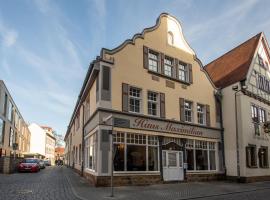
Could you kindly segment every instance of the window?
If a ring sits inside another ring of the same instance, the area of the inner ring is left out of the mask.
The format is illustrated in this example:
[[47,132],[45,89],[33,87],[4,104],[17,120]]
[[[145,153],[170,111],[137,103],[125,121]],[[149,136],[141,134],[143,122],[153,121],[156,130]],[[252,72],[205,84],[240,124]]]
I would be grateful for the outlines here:
[[184,109],[185,121],[188,122],[192,122],[192,102],[186,101],[184,103]]
[[205,106],[200,104],[197,104],[197,115],[198,123],[204,125],[205,123]]
[[258,54],[258,61],[260,66],[264,67],[264,62],[262,57]]
[[174,43],[174,37],[172,32],[168,32],[168,43],[169,45],[173,45]]
[[150,50],[148,56],[148,60],[149,64],[148,62],[149,66],[149,70],[153,71],[158,72],[158,53],[155,52]]
[[154,92],[150,92],[149,90],[148,95],[148,114],[150,115],[157,116],[158,114],[158,94]]
[[186,82],[188,82],[188,79],[187,76],[188,78],[187,74],[188,76],[187,65],[185,64],[179,63],[178,68],[178,76],[179,80]]
[[94,134],[92,135],[86,139],[85,140],[85,167],[88,169],[95,171],[96,169],[96,151],[96,134]]
[[192,171],[211,170],[216,170],[216,144],[215,142],[211,142],[195,140],[187,140],[186,145],[186,154],[187,158],[188,170]]
[[166,57],[164,61],[164,74],[171,77],[172,75],[173,62],[172,59]]
[[257,167],[257,158],[256,154],[257,156],[256,150],[257,152],[256,147],[255,145],[250,145],[246,147],[246,161],[247,167],[252,168]]
[[265,92],[270,93],[270,81],[265,77],[259,74],[258,77],[258,85],[259,89],[263,90]]
[[117,132],[114,136],[114,150],[115,154],[114,161],[114,170],[117,171],[158,171],[158,161],[159,157],[158,150],[158,136],[149,136],[141,134],[129,133]]
[[263,147],[259,148],[258,156],[259,158],[259,166],[262,168],[267,168],[269,167],[268,160],[268,147]]
[[0,117],[0,144],[3,144],[4,138],[5,123]]
[[12,128],[10,128],[9,142],[9,146],[12,147],[13,145],[14,142],[15,144],[15,137],[14,132]]
[[257,106],[253,104],[251,106],[251,113],[252,121],[254,125],[255,135],[260,135],[260,129],[259,125],[260,123],[264,123],[266,120],[266,111],[264,109]]
[[8,100],[8,113],[7,111],[8,117],[8,119],[11,123],[13,119],[13,106],[10,100]]
[[129,93],[129,111],[132,112],[140,113],[141,101],[141,90],[137,88],[131,87],[130,86]]
[[76,117],[75,123],[76,129],[77,131],[80,127],[80,111],[79,111]]

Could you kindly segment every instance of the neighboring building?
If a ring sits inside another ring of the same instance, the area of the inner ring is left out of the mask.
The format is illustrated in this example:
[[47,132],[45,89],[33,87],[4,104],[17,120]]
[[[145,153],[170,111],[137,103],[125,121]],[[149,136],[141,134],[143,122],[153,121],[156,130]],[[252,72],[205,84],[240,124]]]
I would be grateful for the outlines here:
[[46,160],[50,160],[51,164],[54,165],[55,163],[55,151],[56,139],[53,134],[53,129],[51,127],[45,126],[41,126],[42,129],[46,132],[45,147],[45,158]]
[[60,160],[64,161],[65,149],[64,147],[56,147],[55,150],[55,160]]
[[113,50],[102,49],[101,54],[90,65],[71,119],[68,128],[65,138],[66,146],[65,150],[66,164],[73,167],[82,173],[93,185],[109,185],[110,181],[112,151],[110,134],[113,127],[114,173],[114,185],[141,184],[151,184],[166,181],[203,180],[215,179],[223,175],[222,136],[222,129],[220,128],[219,101],[215,98],[216,90],[196,55],[184,38],[181,25],[176,18],[165,13],[160,15],[155,26],[143,30],[142,34],[137,34]]
[[52,128],[48,127],[40,126],[34,123],[32,123],[29,127],[30,132],[31,130],[31,145],[30,152],[33,154],[41,155],[43,157],[47,160],[50,160],[51,164],[54,164],[55,162],[55,138],[53,135],[53,133]]
[[[0,172],[8,173],[13,171],[14,163],[13,165],[14,160],[16,162],[17,159],[13,160],[15,155],[15,158],[19,158],[23,157],[23,154],[30,151],[30,132],[27,124],[24,120],[18,109],[9,92],[7,88],[2,80],[0,80]],[[14,151],[13,146],[16,147],[16,151]]]
[[29,129],[31,133],[30,151],[30,153],[36,153],[41,155],[45,157],[45,152],[46,136],[46,132],[38,125],[34,123],[33,123],[29,125]]
[[222,105],[225,142],[225,154],[227,177],[247,182],[257,180],[270,180],[269,157],[270,135],[264,131],[263,126],[269,124],[270,114],[270,61],[269,46],[263,33],[260,33],[210,63],[205,67],[216,86],[221,89],[222,97]]

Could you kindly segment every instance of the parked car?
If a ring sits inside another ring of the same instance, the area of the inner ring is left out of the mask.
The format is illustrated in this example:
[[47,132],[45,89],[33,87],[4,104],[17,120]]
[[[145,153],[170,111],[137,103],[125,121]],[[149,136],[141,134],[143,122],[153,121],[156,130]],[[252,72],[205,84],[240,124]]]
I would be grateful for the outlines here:
[[27,158],[25,159],[21,162],[19,163],[18,167],[18,171],[21,172],[29,171],[30,172],[36,172],[40,171],[39,160],[40,159],[32,158]]
[[45,168],[45,164],[44,160],[40,159],[39,162],[40,169],[44,169]]
[[45,167],[46,166],[51,166],[51,161],[49,160],[44,160]]

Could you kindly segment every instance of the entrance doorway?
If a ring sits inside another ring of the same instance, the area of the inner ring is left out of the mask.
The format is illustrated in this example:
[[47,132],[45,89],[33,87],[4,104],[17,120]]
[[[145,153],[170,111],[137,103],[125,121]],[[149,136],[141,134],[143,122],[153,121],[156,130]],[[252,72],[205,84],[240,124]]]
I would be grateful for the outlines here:
[[164,181],[180,181],[184,180],[183,158],[183,151],[165,150],[163,150],[162,153],[163,171],[163,177]]

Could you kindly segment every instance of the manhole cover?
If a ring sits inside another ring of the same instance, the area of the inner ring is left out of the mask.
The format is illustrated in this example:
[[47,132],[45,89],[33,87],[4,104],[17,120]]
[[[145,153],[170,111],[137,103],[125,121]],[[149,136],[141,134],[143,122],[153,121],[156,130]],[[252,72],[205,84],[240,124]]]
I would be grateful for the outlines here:
[[27,194],[32,193],[32,190],[20,190],[18,191],[17,192],[17,193],[22,194]]

